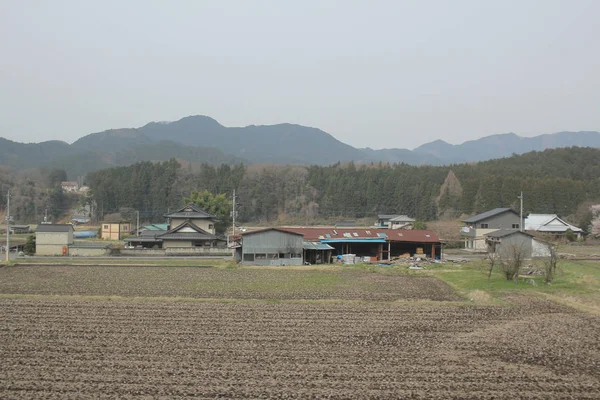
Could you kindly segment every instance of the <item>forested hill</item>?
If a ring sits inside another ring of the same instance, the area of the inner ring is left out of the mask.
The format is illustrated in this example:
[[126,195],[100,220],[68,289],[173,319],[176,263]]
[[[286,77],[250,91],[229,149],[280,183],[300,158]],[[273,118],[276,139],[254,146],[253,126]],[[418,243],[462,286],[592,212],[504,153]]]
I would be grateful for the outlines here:
[[320,221],[374,217],[379,213],[401,213],[423,220],[469,215],[496,207],[517,207],[519,192],[525,192],[525,212],[550,213],[581,218],[578,208],[588,201],[600,201],[600,149],[570,148],[549,150],[474,164],[457,164],[449,166],[411,166],[403,164],[379,164],[357,165],[351,163],[328,166],[291,166],[259,165],[213,166],[206,164],[197,172],[191,172],[174,161],[157,164],[144,162],[127,167],[112,168],[90,174],[91,196],[102,212],[114,212],[125,206],[139,210],[144,219],[159,221],[165,210],[179,206],[192,190],[204,190],[231,195],[233,189],[237,189],[241,221],[295,221],[306,224]]
[[358,164],[374,162],[403,163],[414,165],[446,165],[454,163],[479,161],[553,148],[580,146],[600,148],[600,132],[562,132],[527,138],[520,137],[513,133],[493,135],[455,145],[439,140],[425,144],[413,150],[397,148],[374,150],[369,148],[359,149],[342,142],[330,134],[319,129],[296,124],[254,125],[243,127],[226,127],[210,117],[198,115],[183,118],[177,121],[161,123],[153,122],[138,128],[113,129],[85,135],[71,145],[58,141],[28,144],[15,142],[0,138],[0,166],[7,166],[19,170],[36,167],[65,169],[70,180],[89,172],[113,166],[129,165],[141,161],[164,161],[174,158],[193,164],[206,163],[217,165],[225,163],[300,165],[329,165],[339,162],[354,162]]

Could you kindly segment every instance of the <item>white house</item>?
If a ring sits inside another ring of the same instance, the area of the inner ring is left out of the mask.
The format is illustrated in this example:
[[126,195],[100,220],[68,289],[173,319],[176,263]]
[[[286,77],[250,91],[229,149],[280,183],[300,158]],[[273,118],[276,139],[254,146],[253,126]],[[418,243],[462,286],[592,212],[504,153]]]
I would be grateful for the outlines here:
[[573,232],[580,238],[583,232],[583,230],[564,221],[555,214],[530,214],[524,221],[526,231],[533,231],[541,233],[545,233],[555,235],[564,235],[566,231],[570,229]]

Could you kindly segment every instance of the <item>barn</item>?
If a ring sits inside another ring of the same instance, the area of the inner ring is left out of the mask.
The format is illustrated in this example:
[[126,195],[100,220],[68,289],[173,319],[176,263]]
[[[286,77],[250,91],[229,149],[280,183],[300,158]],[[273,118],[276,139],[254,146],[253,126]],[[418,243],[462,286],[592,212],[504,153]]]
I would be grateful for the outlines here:
[[238,248],[240,261],[246,265],[303,265],[303,237],[301,233],[290,232],[274,228],[270,228],[242,233],[242,246]]

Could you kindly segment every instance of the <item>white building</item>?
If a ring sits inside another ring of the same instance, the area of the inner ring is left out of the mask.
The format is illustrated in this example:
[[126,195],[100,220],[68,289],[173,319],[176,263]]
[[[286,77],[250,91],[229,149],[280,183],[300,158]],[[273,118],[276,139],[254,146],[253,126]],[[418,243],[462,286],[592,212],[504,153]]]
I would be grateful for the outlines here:
[[525,219],[524,223],[526,231],[532,231],[554,235],[564,235],[566,231],[570,229],[579,239],[583,233],[583,230],[564,221],[555,214],[531,214]]

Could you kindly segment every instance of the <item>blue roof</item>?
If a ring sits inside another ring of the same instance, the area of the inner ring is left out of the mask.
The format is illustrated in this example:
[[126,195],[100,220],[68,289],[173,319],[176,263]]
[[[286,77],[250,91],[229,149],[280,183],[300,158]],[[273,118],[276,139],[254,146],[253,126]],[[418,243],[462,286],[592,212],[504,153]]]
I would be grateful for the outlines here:
[[322,239],[321,242],[324,243],[349,243],[347,242],[356,243],[386,243],[386,239],[384,238],[341,238],[337,239]]

